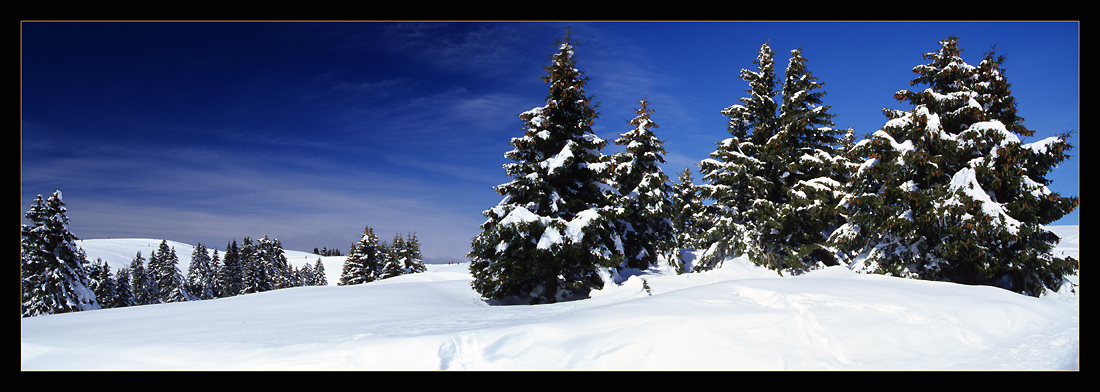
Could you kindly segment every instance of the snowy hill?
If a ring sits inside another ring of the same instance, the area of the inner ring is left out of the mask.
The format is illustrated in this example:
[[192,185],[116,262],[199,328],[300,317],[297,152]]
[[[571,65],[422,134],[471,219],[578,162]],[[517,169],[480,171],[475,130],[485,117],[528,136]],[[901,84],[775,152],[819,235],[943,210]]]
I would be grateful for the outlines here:
[[[468,264],[428,265],[428,271],[355,286],[301,287],[213,300],[91,311],[21,319],[21,370],[1028,370],[1079,370],[1079,298],[1066,292],[1035,299],[992,287],[962,285],[859,274],[837,267],[787,278],[737,258],[715,271],[684,275],[655,270],[593,293],[590,299],[546,305],[488,306],[470,287]],[[115,269],[127,265],[138,249],[155,249],[161,240],[114,239],[81,241],[90,259],[102,258]],[[1064,239],[1058,250],[1077,255],[1077,226],[1054,227]],[[336,281],[344,257],[325,258],[330,284]],[[192,253],[189,245],[172,242],[184,271]],[[317,255],[287,251],[287,257],[296,265],[316,261]]]

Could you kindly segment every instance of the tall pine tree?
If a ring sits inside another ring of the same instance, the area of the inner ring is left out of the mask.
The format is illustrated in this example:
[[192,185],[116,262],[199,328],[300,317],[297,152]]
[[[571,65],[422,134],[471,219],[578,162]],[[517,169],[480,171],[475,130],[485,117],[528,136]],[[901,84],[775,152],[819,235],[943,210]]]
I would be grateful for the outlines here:
[[243,293],[244,287],[244,271],[239,248],[235,239],[226,245],[227,246],[225,254],[219,270],[217,274],[219,279],[220,293],[220,297],[230,297]]
[[664,141],[657,139],[652,129],[659,126],[649,117],[653,111],[648,108],[649,102],[644,98],[636,110],[637,116],[627,122],[635,128],[620,135],[614,144],[625,146],[625,151],[612,155],[613,185],[618,189],[620,196],[616,201],[622,212],[618,222],[623,250],[623,260],[619,267],[644,270],[657,264],[659,255],[672,264],[678,264],[679,256],[672,219],[674,214],[669,179],[660,166],[664,161]]
[[822,85],[809,71],[800,48],[793,50],[782,83],[778,83],[774,68],[774,52],[764,43],[755,61],[756,70],[742,70],[741,76],[749,85],[748,96],[740,99],[741,104],[724,109],[723,114],[729,118],[728,130],[732,137],[719,142],[711,158],[699,163],[706,183],[700,186],[703,197],[713,200],[713,204],[705,208],[701,218],[711,225],[702,240],[706,249],[696,270],[714,268],[727,258],[744,254],[755,263],[778,271],[795,273],[835,263],[830,251],[826,250],[827,234],[842,223],[834,208],[841,195],[846,164],[837,149],[841,141],[832,127],[831,116],[822,101]]
[[941,49],[923,56],[930,62],[913,68],[917,76],[910,84],[926,86],[922,91],[897,91],[895,99],[915,105],[910,111],[884,109],[888,120],[882,129],[854,146],[855,153],[868,158],[850,180],[849,198],[843,204],[850,222],[833,234],[833,241],[854,261],[853,270],[932,280],[994,285],[1036,296],[1047,289],[1058,290],[1065,277],[1077,268],[1074,258],[1055,258],[1049,251],[1059,238],[1043,227],[1076,208],[1077,197],[1062,197],[1046,188],[1046,174],[1057,164],[1068,157],[1066,135],[1024,144],[1018,137],[1031,135],[1017,115],[1008,84],[999,65],[1003,58],[989,52],[978,68],[964,62],[956,36],[940,41]]
[[85,268],[87,261],[84,251],[77,246],[75,237],[69,229],[69,221],[60,191],[55,191],[46,201],[39,194],[25,215],[29,223],[21,225],[21,313],[23,317],[99,309],[95,294],[89,287],[89,281]]
[[615,246],[613,222],[615,218],[611,198],[617,192],[607,184],[608,174],[606,159],[600,151],[606,143],[592,132],[592,125],[597,116],[595,106],[584,89],[588,79],[577,67],[574,46],[567,34],[551,57],[544,80],[550,86],[545,105],[520,114],[526,134],[511,141],[514,149],[504,155],[515,162],[504,166],[513,181],[494,187],[504,198],[498,205],[484,212],[488,219],[482,226],[482,232],[472,240],[472,250],[469,254],[473,288],[485,298],[496,300],[513,298],[536,304],[586,297],[590,291],[603,286],[602,269],[618,266],[622,251]]

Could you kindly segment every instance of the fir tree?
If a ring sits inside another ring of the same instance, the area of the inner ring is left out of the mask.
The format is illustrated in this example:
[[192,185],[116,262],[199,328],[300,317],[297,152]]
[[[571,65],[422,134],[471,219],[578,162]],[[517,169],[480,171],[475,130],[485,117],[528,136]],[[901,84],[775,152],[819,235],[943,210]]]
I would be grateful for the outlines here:
[[677,182],[673,184],[670,199],[673,206],[672,216],[673,230],[676,234],[676,247],[683,249],[693,249],[697,246],[696,239],[702,236],[706,229],[705,225],[699,220],[703,205],[699,192],[693,181],[692,172],[688,167],[678,174]]
[[367,283],[379,279],[382,259],[384,255],[382,247],[372,228],[367,226],[359,241],[352,245],[342,269],[339,285],[343,286]]
[[426,271],[419,241],[415,233],[409,233],[404,242],[404,270],[408,273],[417,273]]
[[146,272],[145,261],[140,251],[137,251],[135,257],[131,262],[129,270],[130,274],[130,280],[134,297],[134,303],[137,305],[144,305],[154,303],[154,296],[150,288],[148,276]]
[[89,265],[87,272],[90,281],[89,288],[96,294],[97,301],[103,309],[116,307],[117,299],[117,284],[115,280],[108,264],[97,257],[97,260]]
[[627,122],[635,128],[620,135],[615,144],[625,146],[625,151],[612,156],[614,185],[619,191],[618,205],[623,211],[619,220],[623,251],[623,261],[618,268],[631,268],[643,270],[657,264],[659,254],[676,265],[679,255],[675,242],[675,233],[671,217],[674,213],[670,198],[671,188],[668,177],[659,166],[665,162],[664,142],[656,138],[652,130],[659,126],[649,118],[653,111],[648,108],[649,100],[643,99],[636,110],[637,116]]
[[1046,189],[1046,173],[1069,155],[1064,154],[1070,148],[1065,135],[1025,144],[1018,137],[1032,135],[1016,114],[1015,105],[999,63],[1004,59],[989,52],[979,67],[970,66],[962,58],[956,37],[940,41],[940,51],[924,54],[930,62],[913,68],[917,76],[910,84],[928,86],[922,91],[899,91],[894,98],[915,105],[911,111],[883,110],[889,119],[883,129],[853,147],[859,154],[869,157],[850,180],[850,198],[843,204],[851,222],[835,232],[832,238],[849,257],[860,257],[866,261],[853,266],[855,270],[931,280],[943,280],[969,284],[990,284],[1037,296],[1047,289],[1058,290],[1065,276],[1076,270],[1076,260],[1052,257],[1050,249],[1059,238],[1042,227],[1076,208],[1077,197],[1063,197]]
[[187,280],[187,286],[189,291],[197,298],[202,300],[215,298],[215,291],[214,287],[217,283],[214,279],[215,272],[211,262],[211,257],[206,247],[199,242],[194,248],[188,269]]
[[131,272],[126,268],[122,268],[117,272],[116,300],[115,307],[127,307],[137,305],[131,283]]
[[219,278],[220,290],[221,297],[229,297],[242,294],[244,289],[244,273],[239,248],[236,240],[227,244],[227,248],[222,262],[220,271],[217,274]]
[[832,127],[831,116],[822,101],[822,85],[808,70],[801,49],[792,50],[780,90],[776,90],[773,53],[765,43],[756,61],[757,71],[743,70],[740,76],[750,84],[749,97],[741,99],[742,104],[727,108],[723,113],[730,118],[729,131],[733,137],[720,143],[710,159],[700,163],[708,184],[702,188],[705,196],[715,201],[707,211],[714,225],[703,240],[709,245],[698,268],[712,268],[726,258],[744,253],[755,263],[775,270],[795,273],[836,263],[827,249],[827,234],[842,223],[834,208],[841,196],[846,164],[836,149],[841,141]]
[[552,57],[543,78],[550,86],[545,105],[520,114],[526,134],[510,142],[515,148],[504,155],[515,162],[505,165],[506,172],[513,180],[494,189],[505,198],[497,205],[483,213],[488,219],[482,226],[482,232],[472,240],[470,269],[473,276],[472,287],[485,298],[496,300],[515,298],[534,304],[586,297],[591,290],[603,286],[602,269],[619,265],[622,250],[616,248],[614,238],[614,213],[611,198],[617,192],[607,184],[609,174],[605,158],[600,152],[606,143],[592,132],[592,125],[597,116],[594,105],[583,89],[589,79],[577,68],[574,47],[567,34]]
[[25,317],[68,312],[99,309],[94,292],[88,288],[89,280],[84,266],[87,262],[84,251],[76,245],[76,238],[69,229],[69,221],[60,191],[55,191],[45,202],[39,194],[25,215],[28,223],[21,225],[21,316]]
[[193,300],[195,298],[186,290],[186,282],[178,267],[179,260],[174,248],[169,247],[166,240],[163,239],[158,249],[159,258],[159,262],[155,263],[156,267],[154,272],[159,292],[159,299],[161,303],[180,302]]
[[387,247],[383,244],[385,249],[379,279],[383,279],[401,275],[403,274],[405,251],[406,246],[404,240],[400,235],[396,235],[391,245]]
[[319,286],[327,286],[328,282],[326,274],[322,261],[319,257],[313,267],[314,279],[312,285]]
[[246,236],[242,241],[240,248],[240,254],[243,284],[241,294],[254,293],[264,291],[266,276],[261,258],[261,250],[256,247],[251,238]]

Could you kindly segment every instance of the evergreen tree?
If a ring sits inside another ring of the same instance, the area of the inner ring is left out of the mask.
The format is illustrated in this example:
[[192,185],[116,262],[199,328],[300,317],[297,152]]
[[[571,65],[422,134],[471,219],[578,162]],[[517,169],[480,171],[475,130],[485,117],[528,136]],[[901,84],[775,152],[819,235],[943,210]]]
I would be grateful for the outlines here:
[[202,300],[215,298],[215,290],[214,269],[211,263],[211,257],[206,247],[199,242],[194,248],[188,270],[187,278],[187,282],[188,291],[194,295],[198,299]]
[[154,296],[150,288],[148,276],[146,272],[145,261],[140,251],[137,251],[135,258],[131,262],[129,270],[130,274],[130,280],[134,297],[134,301],[135,305],[144,305],[154,303]]
[[741,99],[742,104],[729,107],[723,113],[730,118],[729,131],[733,137],[720,143],[710,159],[700,163],[708,184],[702,188],[705,196],[716,201],[706,210],[714,224],[704,240],[709,246],[698,269],[712,268],[728,257],[744,253],[755,263],[776,270],[796,273],[836,263],[831,252],[826,250],[827,234],[842,223],[834,208],[841,196],[846,163],[837,150],[841,142],[838,131],[831,128],[833,116],[822,102],[822,85],[809,71],[800,48],[792,51],[780,90],[776,90],[773,53],[766,43],[758,54],[756,71],[743,70],[740,76],[750,84],[749,97]]
[[379,279],[381,272],[381,263],[384,256],[382,247],[372,228],[368,226],[365,229],[361,239],[351,246],[342,270],[339,285],[343,286],[367,283]]
[[971,284],[989,284],[1036,296],[1047,289],[1058,290],[1065,276],[1076,270],[1076,260],[1056,258],[1049,251],[1059,238],[1042,227],[1076,208],[1077,197],[1063,197],[1047,189],[1046,173],[1068,156],[1067,135],[1025,144],[1017,137],[1033,134],[1022,125],[999,63],[1004,60],[990,51],[978,68],[964,62],[956,36],[940,41],[940,51],[924,54],[929,63],[916,66],[913,70],[918,76],[910,84],[928,86],[922,91],[899,91],[894,98],[915,105],[911,111],[883,110],[889,119],[884,127],[853,148],[868,158],[850,180],[850,198],[843,204],[851,222],[835,232],[832,238],[849,257],[866,259],[852,268],[860,271]]
[[116,289],[116,294],[117,292],[115,307],[127,307],[137,305],[130,279],[131,275],[130,271],[126,268],[123,268],[118,271],[116,280],[117,284]]
[[768,195],[772,193],[776,178],[769,175],[775,172],[764,167],[768,160],[761,159],[760,151],[777,129],[776,111],[778,107],[775,98],[778,94],[774,69],[774,53],[768,45],[763,44],[754,63],[757,67],[755,72],[745,69],[740,72],[741,78],[749,83],[748,96],[738,99],[742,103],[725,108],[721,113],[728,118],[727,130],[731,136],[716,144],[716,150],[710,154],[711,158],[701,161],[699,165],[704,183],[698,186],[701,197],[712,201],[701,213],[699,219],[707,222],[708,228],[698,243],[706,249],[693,270],[705,270],[715,268],[728,258],[748,252],[752,243],[750,233],[755,229],[749,211],[756,200],[766,200]]
[[664,141],[658,140],[651,129],[659,126],[649,118],[653,111],[648,108],[649,100],[643,99],[636,110],[637,116],[627,122],[635,128],[620,135],[614,144],[626,146],[625,151],[612,155],[614,186],[619,190],[618,206],[623,210],[619,221],[623,252],[623,261],[618,268],[631,268],[643,270],[656,264],[660,254],[675,265],[680,258],[675,239],[675,232],[671,218],[674,214],[672,202],[670,198],[671,188],[668,177],[659,166],[664,162]]
[[156,264],[155,276],[159,292],[159,299],[161,303],[180,302],[192,300],[194,297],[190,295],[186,289],[186,282],[178,267],[179,260],[174,248],[169,247],[166,240],[163,239],[158,249],[159,258]]
[[406,273],[417,273],[426,271],[426,268],[424,264],[419,241],[415,233],[409,233],[404,242],[404,269]]
[[385,249],[383,258],[381,271],[379,279],[383,279],[401,275],[403,274],[405,253],[406,248],[404,239],[400,235],[396,235],[391,245],[387,247],[383,244]]
[[676,235],[676,247],[683,249],[693,249],[697,246],[696,239],[702,236],[706,229],[705,225],[699,219],[703,206],[699,191],[693,182],[692,173],[688,167],[678,174],[677,182],[673,184],[670,199],[673,206],[672,216],[673,230]]
[[236,240],[227,244],[227,248],[222,262],[220,271],[217,274],[219,278],[221,297],[229,297],[238,295],[243,293],[244,287],[244,271],[239,248]]
[[483,213],[488,219],[482,226],[482,232],[472,240],[470,269],[473,276],[472,287],[485,298],[496,300],[515,298],[534,304],[586,297],[591,290],[603,286],[602,269],[619,265],[622,250],[615,247],[613,195],[618,193],[608,185],[607,161],[600,151],[606,143],[592,132],[592,125],[597,116],[594,105],[583,89],[589,79],[577,68],[574,47],[567,34],[559,43],[558,51],[552,55],[543,80],[550,85],[545,105],[520,114],[526,134],[510,142],[515,148],[504,155],[515,162],[505,165],[506,172],[513,180],[494,189],[505,198],[497,205]]
[[84,266],[87,262],[84,251],[76,245],[76,238],[69,229],[69,222],[60,191],[55,191],[45,202],[39,194],[25,215],[29,223],[21,225],[21,316],[25,317],[68,312],[99,309],[94,292],[88,288],[89,280]]
[[115,280],[108,264],[97,258],[96,261],[90,264],[87,272],[89,277],[90,283],[89,288],[96,294],[97,301],[103,309],[116,307],[117,299],[117,284]]
[[319,286],[327,286],[328,282],[326,274],[322,261],[319,257],[313,267],[314,279],[312,285]]
[[221,288],[222,290],[222,280],[220,274],[222,271],[222,267],[219,252],[217,248],[215,248],[212,254],[210,264],[211,275],[209,278],[209,286],[214,298],[218,298],[222,297]]
[[267,277],[264,268],[262,258],[261,249],[254,244],[252,239],[246,236],[242,241],[240,248],[240,256],[242,268],[242,277],[243,279],[242,294],[253,293],[264,291],[265,282]]

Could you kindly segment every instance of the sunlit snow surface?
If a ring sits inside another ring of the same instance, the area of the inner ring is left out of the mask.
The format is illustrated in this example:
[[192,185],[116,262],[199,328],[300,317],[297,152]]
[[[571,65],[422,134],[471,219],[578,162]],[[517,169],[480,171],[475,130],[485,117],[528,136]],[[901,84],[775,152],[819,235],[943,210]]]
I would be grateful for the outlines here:
[[[489,305],[471,289],[468,265],[428,265],[428,271],[355,286],[302,287],[214,300],[91,311],[21,319],[21,370],[34,370],[1079,370],[1079,295],[1061,292],[1035,299],[995,288],[857,274],[839,266],[794,277],[780,275],[735,258],[716,271],[683,275],[654,270],[593,293],[590,299],[546,305]],[[102,258],[114,268],[125,267],[138,249],[155,249],[161,240],[82,240],[90,259]],[[1078,226],[1051,227],[1065,240],[1056,250],[1078,256]],[[344,257],[324,257],[329,282],[336,283]],[[288,251],[288,258],[294,264],[314,263],[318,256]],[[192,251],[189,245],[174,244],[184,272]],[[643,287],[643,278],[651,290],[651,296]]]

